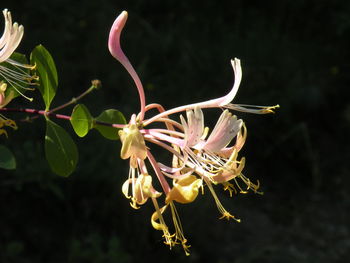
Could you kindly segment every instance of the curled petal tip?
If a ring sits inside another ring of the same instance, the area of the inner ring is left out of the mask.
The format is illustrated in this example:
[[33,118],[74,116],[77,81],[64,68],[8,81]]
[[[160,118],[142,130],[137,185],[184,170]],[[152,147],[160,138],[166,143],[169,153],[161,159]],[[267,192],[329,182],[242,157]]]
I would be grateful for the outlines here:
[[128,17],[128,15],[127,11],[122,11],[118,16],[115,21],[115,23],[120,23],[121,25],[121,22],[123,26],[124,25]]
[[111,28],[109,36],[108,44],[109,50],[114,57],[119,60],[123,57],[120,45],[120,34],[124,27],[128,17],[128,13],[126,11],[122,11],[120,15],[116,18]]
[[235,97],[239,87],[242,77],[242,71],[240,61],[238,58],[233,58],[235,59],[231,59],[231,63],[234,73],[235,77],[234,84],[231,90],[227,95],[223,97],[218,100],[218,105],[220,106],[224,106],[230,103],[234,98]]
[[116,20],[121,21],[119,22],[123,23],[123,27],[128,17],[128,12],[124,10],[124,11],[121,12],[119,16],[118,16]]
[[240,59],[236,58],[232,59],[231,60],[231,64],[234,69],[237,67],[240,67],[241,63],[240,65]]

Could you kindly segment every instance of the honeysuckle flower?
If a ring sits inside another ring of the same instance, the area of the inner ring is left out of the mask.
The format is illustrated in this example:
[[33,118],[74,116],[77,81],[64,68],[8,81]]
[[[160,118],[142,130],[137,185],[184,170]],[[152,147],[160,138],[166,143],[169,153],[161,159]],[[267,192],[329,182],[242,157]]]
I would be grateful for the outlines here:
[[[128,180],[123,184],[122,189],[123,194],[129,199],[131,199],[131,203],[130,203],[133,208],[138,209],[138,205],[141,205],[145,203],[148,199],[149,198],[155,198],[160,197],[161,193],[156,191],[153,187],[152,184],[152,178],[150,175],[144,174],[140,174],[136,179],[135,176],[135,170],[131,170],[131,175],[130,175]],[[132,186],[132,194],[130,197],[129,193],[129,189],[130,183]]]
[[[4,8],[3,13],[5,22],[4,29],[3,33],[0,39],[0,77],[6,82],[11,85],[14,90],[27,99],[31,101],[33,99],[26,96],[23,91],[32,89],[25,86],[32,85],[33,80],[37,79],[37,76],[32,76],[26,72],[29,70],[33,70],[35,66],[24,64],[16,61],[10,58],[11,56],[17,48],[21,41],[24,33],[24,28],[22,25],[18,25],[18,23],[12,23],[12,19],[10,11]],[[10,97],[8,94],[8,98]]]
[[[245,158],[238,159],[238,154],[245,142],[247,134],[247,130],[243,120],[239,119],[227,109],[261,114],[270,113],[277,107],[253,106],[231,103],[237,92],[241,81],[242,75],[240,60],[236,58],[231,61],[235,78],[234,83],[229,93],[222,97],[192,104],[181,106],[168,110],[158,103],[146,104],[144,91],[141,81],[136,72],[121,48],[120,37],[128,16],[127,12],[123,11],[116,19],[112,26],[109,36],[108,46],[111,53],[126,69],[134,81],[139,94],[141,108],[139,114],[132,114],[129,124],[120,126],[119,135],[122,143],[121,154],[121,159],[129,159],[130,165],[129,176],[122,188],[124,195],[131,200],[131,206],[137,209],[149,199],[154,203],[155,211],[151,217],[151,224],[155,229],[163,231],[165,242],[171,247],[180,242],[188,255],[187,240],[184,235],[179,216],[175,207],[175,202],[183,204],[192,202],[197,198],[199,191],[204,192],[204,188],[208,187],[223,218],[234,218],[239,221],[224,208],[215,193],[213,185],[222,184],[225,189],[235,193],[245,193],[250,189],[257,193],[260,184],[255,184],[242,174],[245,163]],[[217,108],[224,109],[212,131],[205,127],[203,108]],[[171,153],[172,161],[166,164],[157,162],[151,152],[150,143],[159,146]],[[163,216],[168,207],[170,207],[175,233],[171,234]],[[152,178],[157,178],[162,189],[157,191],[152,184]],[[159,113],[147,119],[145,113],[155,108]],[[180,115],[180,122],[169,116],[186,111],[186,117]],[[161,192],[165,198],[163,206],[159,206]],[[153,127],[157,123],[163,123],[163,128]],[[172,180],[172,188],[169,184],[168,180]],[[146,165],[146,161],[150,163],[150,167]],[[153,123],[152,128],[147,128]]]

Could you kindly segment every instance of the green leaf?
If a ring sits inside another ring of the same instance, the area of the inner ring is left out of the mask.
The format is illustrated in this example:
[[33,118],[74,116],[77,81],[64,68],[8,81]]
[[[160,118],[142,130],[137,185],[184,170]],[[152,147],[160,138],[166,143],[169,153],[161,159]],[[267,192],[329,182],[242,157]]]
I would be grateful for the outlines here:
[[12,152],[6,147],[2,145],[0,145],[0,168],[11,170],[16,169],[16,161],[14,156]]
[[39,89],[42,95],[44,102],[46,106],[46,110],[49,110],[51,102],[54,97],[55,96],[58,84],[58,80],[56,68],[55,64],[51,55],[42,45],[38,45],[32,52],[30,58],[31,64],[36,65],[36,69],[39,77],[39,85],[38,89]]
[[61,176],[67,177],[75,170],[78,159],[78,151],[76,145],[70,136],[63,128],[51,121],[52,120],[47,119],[46,133],[45,140],[45,150],[46,158],[53,172]]
[[92,117],[89,111],[86,107],[86,106],[82,104],[79,104],[74,107],[71,117],[70,121],[72,125],[74,130],[79,137],[84,137],[92,127],[92,121],[93,123]]
[[108,139],[113,140],[118,140],[119,138],[118,131],[119,129],[99,124],[96,122],[103,122],[113,124],[126,124],[126,120],[124,116],[120,111],[113,109],[103,111],[97,118],[95,118],[94,126],[93,128],[97,129],[101,134],[103,136]]

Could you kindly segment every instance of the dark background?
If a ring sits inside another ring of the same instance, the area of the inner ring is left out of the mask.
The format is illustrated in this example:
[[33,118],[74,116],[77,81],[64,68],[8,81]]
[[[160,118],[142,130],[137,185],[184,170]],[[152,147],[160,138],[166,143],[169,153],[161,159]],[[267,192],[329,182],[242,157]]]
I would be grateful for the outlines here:
[[[143,81],[148,102],[160,102],[167,108],[221,96],[229,90],[234,80],[229,59],[236,57],[242,59],[243,81],[234,102],[261,105],[282,105],[275,115],[236,114],[244,119],[248,128],[248,140],[242,154],[247,158],[245,175],[254,180],[259,179],[264,195],[247,194],[230,198],[219,186],[215,189],[227,209],[243,220],[239,223],[222,220],[208,191],[191,204],[177,206],[186,235],[191,245],[191,256],[186,258],[180,246],[171,250],[162,243],[161,233],[150,226],[150,217],[153,211],[151,202],[138,210],[133,210],[121,192],[121,186],[127,177],[129,163],[119,159],[120,143],[104,140],[95,130],[82,139],[77,137],[67,123],[56,121],[68,129],[79,146],[80,158],[76,172],[68,178],[62,178],[53,174],[44,160],[43,141],[45,123],[39,119],[32,124],[19,122],[20,129],[10,133],[10,140],[1,139],[17,156],[17,171],[0,171],[0,262],[31,263],[46,262],[92,262],[96,263],[149,261],[160,262],[280,262],[344,262],[350,255],[350,215],[348,130],[350,123],[350,106],[348,94],[349,70],[350,1],[276,1],[87,1],[1,0],[1,8],[10,8],[14,20],[25,26],[25,35],[18,51],[27,54],[38,44],[42,44],[53,54],[59,73],[59,90],[52,106],[57,106],[88,89],[91,79],[98,78],[103,82],[103,88],[82,100],[96,117],[103,109],[114,108],[121,110],[127,118],[140,109],[135,87],[127,73],[110,55],[107,48],[108,33],[115,18],[123,9],[129,11],[129,19],[122,37],[122,45]],[[207,124],[214,124],[219,112],[208,111]],[[30,107],[43,108],[39,97]],[[28,104],[19,97],[12,106]],[[11,115],[18,120],[23,115]],[[61,112],[70,114],[70,109]]]

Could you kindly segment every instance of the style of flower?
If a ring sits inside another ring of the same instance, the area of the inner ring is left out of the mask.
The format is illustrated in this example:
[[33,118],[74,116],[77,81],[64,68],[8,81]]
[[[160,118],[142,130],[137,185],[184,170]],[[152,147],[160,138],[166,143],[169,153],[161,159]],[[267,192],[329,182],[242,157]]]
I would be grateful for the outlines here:
[[[12,88],[6,93],[6,103],[10,102],[15,95],[15,92],[19,93],[22,96],[31,101],[33,99],[26,96],[23,91],[32,89],[25,86],[29,85],[33,85],[32,81],[37,79],[37,76],[32,76],[26,71],[30,70],[34,70],[35,66],[24,64],[14,60],[10,58],[20,43],[24,33],[24,29],[22,25],[18,25],[18,23],[12,23],[12,19],[10,11],[4,8],[3,13],[5,21],[4,31],[0,39],[0,76],[6,83],[10,84]],[[0,106],[1,107],[5,107],[4,103]]]
[[[163,106],[155,103],[146,105],[143,86],[135,70],[123,52],[120,43],[120,36],[128,15],[124,10],[116,19],[110,31],[108,46],[111,53],[125,68],[134,80],[139,93],[141,108],[139,113],[132,115],[129,124],[120,127],[119,134],[122,143],[121,154],[121,159],[129,159],[130,165],[129,176],[121,188],[124,195],[131,200],[130,204],[136,210],[150,198],[156,208],[151,218],[152,227],[163,232],[165,243],[171,247],[180,242],[188,256],[189,246],[183,232],[179,216],[175,206],[175,202],[186,204],[194,201],[200,191],[204,193],[204,187],[207,186],[214,199],[222,218],[239,220],[229,213],[223,206],[215,193],[213,185],[222,184],[225,189],[231,193],[245,193],[250,189],[257,193],[260,184],[255,184],[242,174],[245,162],[244,157],[239,160],[238,155],[245,142],[247,135],[247,130],[244,122],[231,113],[227,109],[262,114],[271,112],[279,105],[271,107],[240,105],[231,103],[237,92],[241,81],[242,73],[240,60],[236,58],[231,61],[235,77],[234,85],[228,94],[222,97],[202,102],[177,107],[166,111]],[[203,111],[206,108],[217,108],[224,109],[210,135],[209,128],[205,127]],[[159,146],[168,151],[172,156],[171,164],[158,163],[150,151],[150,146],[146,142]],[[172,235],[164,219],[163,214],[168,207],[171,211],[175,231]],[[170,118],[169,116],[186,111],[186,117],[180,115],[180,122]],[[152,109],[160,112],[153,117],[145,118],[146,113]],[[152,181],[156,177],[162,189],[158,191],[153,187]],[[164,206],[159,206],[159,198],[163,193],[165,197]],[[162,123],[164,128],[153,128],[155,123]],[[146,165],[146,161],[150,163],[151,169]],[[172,186],[167,182],[172,179]],[[152,124],[152,128],[147,128]]]

